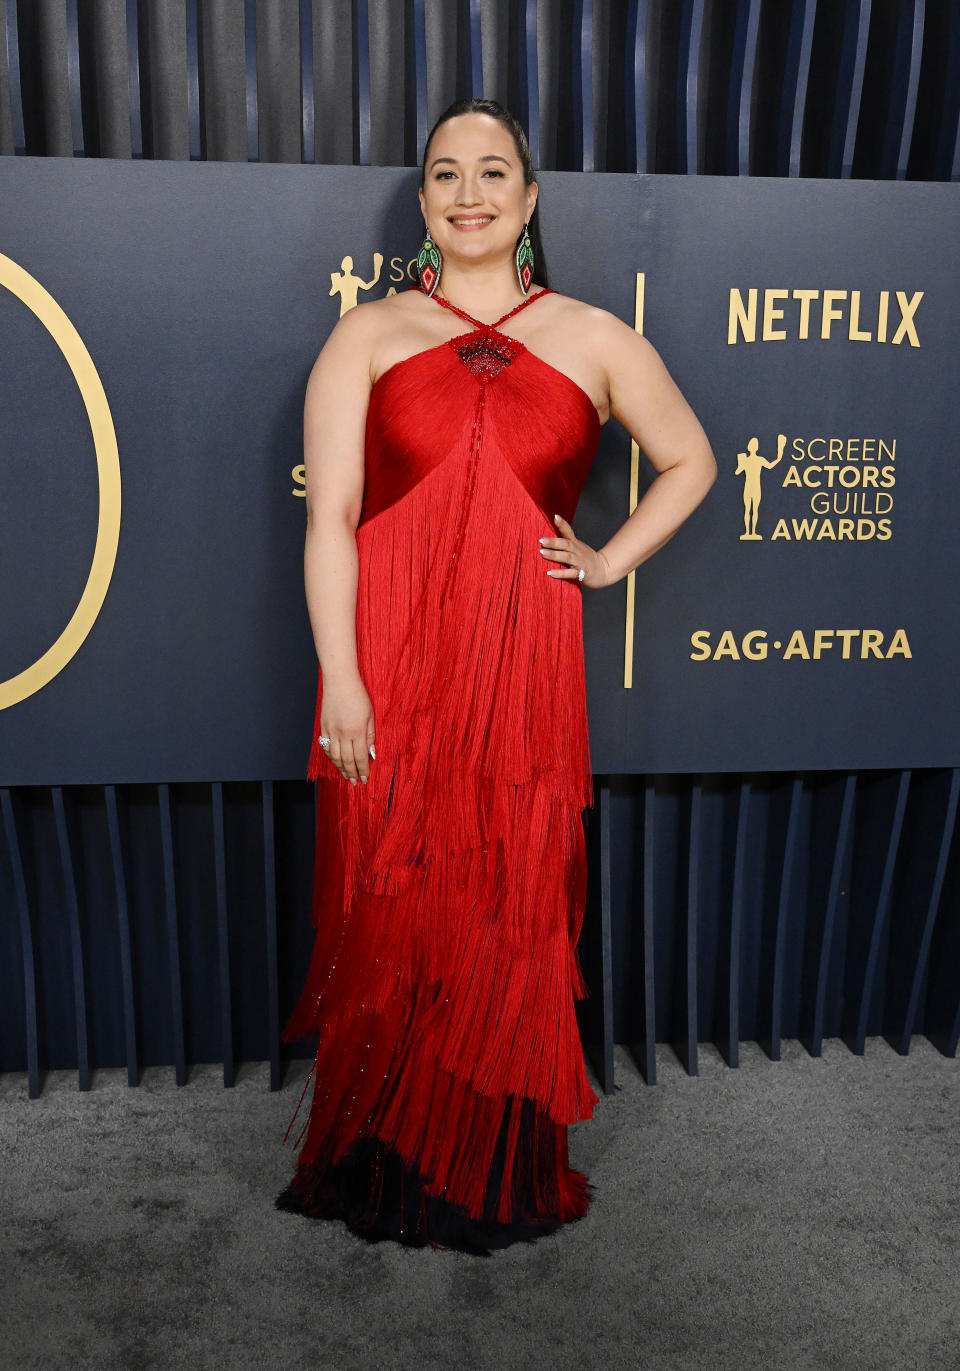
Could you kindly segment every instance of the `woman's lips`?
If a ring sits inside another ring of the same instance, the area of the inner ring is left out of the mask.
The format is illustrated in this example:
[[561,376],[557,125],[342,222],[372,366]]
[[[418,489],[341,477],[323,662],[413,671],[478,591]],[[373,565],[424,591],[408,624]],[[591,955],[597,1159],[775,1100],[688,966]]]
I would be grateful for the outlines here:
[[461,231],[474,231],[484,228],[494,221],[492,216],[484,216],[478,219],[463,219],[451,218],[449,222],[451,222],[453,226]]

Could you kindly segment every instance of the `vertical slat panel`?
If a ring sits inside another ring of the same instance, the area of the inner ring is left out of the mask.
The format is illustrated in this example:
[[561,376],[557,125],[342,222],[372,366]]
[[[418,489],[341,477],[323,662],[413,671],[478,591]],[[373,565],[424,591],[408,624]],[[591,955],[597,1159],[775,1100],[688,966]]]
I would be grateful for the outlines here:
[[371,165],[371,99],[370,76],[370,26],[367,0],[354,0],[354,17],[356,38],[358,121],[358,165]]
[[700,149],[703,144],[703,132],[702,127],[705,111],[701,96],[709,63],[709,55],[706,49],[706,39],[704,19],[704,0],[693,0],[690,12],[689,27],[685,29],[686,59],[684,66],[684,89],[685,125],[684,136],[679,145],[685,148],[685,171],[692,176],[702,173]]
[[849,179],[852,174],[862,97],[872,10],[872,0],[860,0],[858,25],[851,91],[847,113],[841,172],[841,179]]
[[470,52],[471,86],[471,98],[484,98],[484,86],[482,52],[481,17],[481,0],[470,0],[469,7],[469,30]]
[[648,0],[628,0],[626,21],[625,62],[623,71],[626,130],[626,169],[641,173],[648,172],[647,105],[647,81],[646,77]]
[[943,88],[945,95],[952,95],[953,99],[942,108],[939,127],[933,135],[934,151],[932,162],[932,179],[951,180],[951,169],[955,170],[954,157],[956,150],[960,150],[960,10],[954,5],[947,13],[947,36]]
[[870,1007],[873,997],[882,939],[885,929],[893,883],[893,879],[911,778],[911,770],[903,770],[900,775],[896,803],[886,853],[881,884],[874,916],[864,974],[855,1034],[850,1046],[855,1055],[864,1055]]
[[316,160],[315,151],[315,123],[316,97],[313,44],[313,0],[300,0],[299,27],[300,49],[301,108],[301,160],[303,164],[314,164]]
[[528,144],[533,165],[539,168],[540,162],[539,76],[538,67],[537,11],[539,0],[525,0],[525,64]]
[[642,895],[642,1025],[640,1041],[633,1054],[648,1086],[656,1084],[656,1045],[654,931],[655,875],[655,787],[651,777],[644,787],[643,796]]
[[802,139],[808,89],[816,10],[816,0],[803,0],[799,58],[794,101],[790,143],[789,174],[793,177],[799,177],[801,170]]
[[734,12],[734,18],[725,103],[725,128],[723,144],[723,165],[721,169],[724,174],[737,174],[739,163],[739,133],[740,95],[742,90],[748,21],[750,10],[747,0],[738,0]]
[[895,179],[903,136],[911,63],[911,41],[915,8],[913,0],[890,0],[889,9],[879,5],[875,18],[878,27],[892,29],[892,64],[884,94],[883,110],[884,126],[876,164],[870,168],[869,174],[876,179]]
[[749,0],[740,91],[739,113],[738,168],[740,176],[750,176],[751,140],[756,83],[758,79],[760,0]]
[[212,787],[212,809],[216,902],[220,1002],[221,1043],[224,1086],[233,1086],[235,1082],[235,1070],[233,1049],[232,1004],[229,946],[229,931],[226,884],[226,856],[223,793],[223,783],[215,782]]
[[[789,175],[795,109],[803,41],[805,10],[805,0],[783,0],[789,11],[789,20],[785,58],[778,91],[769,90],[768,95],[771,106],[777,109],[776,115],[777,137],[774,174],[780,176]],[[768,117],[774,117],[771,107]]]
[[687,877],[685,997],[685,1039],[680,1045],[680,1054],[689,1076],[698,1076],[698,945],[699,923],[699,889],[701,853],[702,807],[702,783],[697,779],[692,785],[691,796]]
[[23,111],[17,8],[17,0],[4,0],[3,20],[13,146],[15,155],[24,155],[26,151]]
[[264,862],[266,965],[267,1026],[271,1090],[278,1090],[282,1083],[280,1063],[280,1021],[278,973],[278,944],[274,788],[273,781],[263,781],[261,791],[263,830]]
[[610,801],[609,778],[604,777],[599,785],[600,834],[601,937],[602,1052],[600,1078],[604,1093],[612,1093],[614,1089],[612,959],[611,874]]
[[945,1055],[952,1057],[956,1057],[960,1043],[960,1001],[958,1001],[957,1011],[945,1047]]
[[185,13],[186,37],[187,101],[189,147],[190,160],[200,160],[203,156],[203,147],[201,127],[200,68],[200,46],[198,0],[186,0]]
[[859,0],[846,0],[842,13],[836,80],[828,144],[825,176],[832,178],[839,177],[843,160],[844,146],[856,72],[858,32],[862,7]]
[[256,0],[244,0],[244,32],[247,156],[248,162],[260,162],[259,147],[258,69],[257,56]]
[[956,822],[958,803],[960,796],[960,769],[954,768],[952,773],[935,873],[919,946],[904,1023],[900,1035],[888,1035],[888,1040],[900,1054],[907,1055],[918,1017],[921,995],[928,964],[931,943],[942,894]]
[[821,935],[811,1036],[809,1050],[812,1056],[821,1056],[825,1029],[826,1002],[829,971],[841,894],[842,882],[852,830],[856,787],[856,773],[849,773],[845,779],[840,818],[837,828],[827,901]]
[[131,145],[131,154],[133,159],[142,159],[143,153],[140,76],[139,30],[139,11],[138,0],[126,0],[126,34],[129,114]]
[[592,62],[594,13],[593,0],[580,0],[580,16],[579,29],[574,29],[577,42],[575,65],[579,90],[574,92],[575,103],[579,110],[579,137],[581,157],[581,167],[584,172],[592,172],[595,167],[595,119]]
[[903,181],[906,177],[913,136],[916,114],[922,58],[926,0],[913,0],[913,19],[911,37],[910,62],[903,122],[897,160],[896,179]]
[[923,1031],[929,1043],[946,1056],[956,1056],[960,1031],[960,923],[956,909],[956,892],[952,890],[950,908],[942,919],[938,920],[929,962],[923,1014]]
[[[687,80],[693,13],[696,0],[676,0],[675,8],[679,13],[676,54],[675,86],[668,92],[674,128],[675,164],[667,167],[661,166],[654,169],[666,172],[682,174],[687,171],[686,156],[687,152],[688,104]],[[661,32],[658,36],[661,51],[664,45],[664,36]]]
[[158,803],[160,823],[165,915],[175,1079],[178,1085],[184,1085],[188,1079],[185,1045],[185,1026],[179,939],[178,913],[171,808],[169,784],[163,783],[158,786]]
[[792,785],[777,909],[771,989],[770,1033],[767,1048],[771,1060],[780,1060],[782,1043],[783,991],[785,973],[787,934],[790,911],[790,900],[803,794],[803,777],[795,776]]
[[28,1093],[30,1098],[37,1098],[40,1093],[39,1044],[36,971],[32,930],[25,874],[17,827],[13,796],[9,788],[1,788],[0,802],[13,881],[19,928],[24,986],[25,1031],[27,1055]]
[[115,894],[120,957],[127,1078],[129,1085],[139,1085],[139,1071],[131,929],[122,838],[115,785],[106,785],[104,790]]
[[[831,142],[830,165],[848,178],[852,171],[871,23],[888,25],[894,17],[899,59],[884,158],[885,174],[902,179],[908,174],[911,145],[916,126],[927,12],[926,0],[905,0],[874,12],[870,0],[844,0],[844,49],[835,115],[837,127]],[[627,166],[648,171],[651,152],[647,126],[647,0],[627,0],[610,11],[624,50],[625,114],[629,127]],[[682,0],[689,22],[679,91],[670,93],[683,126],[687,171],[702,171],[703,92],[710,47],[710,11],[705,0]],[[790,0],[799,28],[799,58],[792,37],[788,80],[782,84],[782,121],[789,146],[784,171],[801,175],[802,127],[809,93],[807,79],[817,9],[816,0]],[[592,81],[593,36],[601,13],[595,0],[574,0],[573,43],[577,49],[575,107],[582,147],[571,151],[586,170],[596,166],[594,148],[599,109]],[[762,0],[739,0],[732,20],[736,34],[729,76],[732,96],[739,95],[739,167],[745,173],[749,162],[749,131]],[[188,138],[191,159],[204,156],[202,9],[200,0],[184,0],[187,66]],[[357,49],[350,64],[357,78],[359,162],[368,165],[371,155],[370,0],[351,0]],[[64,74],[75,156],[85,155],[82,101],[94,90],[81,80],[79,33],[80,0],[63,0],[68,57]],[[15,152],[25,152],[18,21],[26,11],[17,0],[0,0]],[[313,9],[311,0],[299,0],[303,161],[311,161],[316,128],[313,58]],[[539,136],[536,26],[547,10],[535,0],[517,2],[526,47],[527,121],[538,161]],[[132,156],[143,156],[137,0],[125,0]],[[244,0],[247,72],[248,159],[259,160],[256,66],[256,0]],[[425,0],[412,0],[416,79],[409,98],[417,103],[417,130],[420,144],[428,131],[425,44],[417,40],[425,25]],[[484,0],[466,0],[471,89],[483,93]],[[960,152],[954,102],[947,100],[942,128],[936,134],[938,175],[957,175]],[[951,43],[959,21],[953,6],[947,6],[945,22]]]
[[745,896],[747,847],[749,826],[750,788],[749,779],[743,778],[739,790],[730,919],[729,948],[727,1034],[724,1049],[725,1058],[730,1067],[739,1067],[740,1007],[740,979],[741,945]]
[[417,152],[421,159],[429,130],[428,123],[428,102],[425,0],[414,0],[413,9],[413,33],[414,55]]
[[90,1070],[86,1002],[85,963],[76,880],[65,805],[62,786],[52,788],[52,796],[67,919],[70,935],[73,982],[76,1049],[77,1055],[78,1087],[82,1092],[90,1089]]
[[78,16],[78,0],[66,0],[66,48],[69,109],[71,126],[73,154],[76,158],[85,156],[81,86]]

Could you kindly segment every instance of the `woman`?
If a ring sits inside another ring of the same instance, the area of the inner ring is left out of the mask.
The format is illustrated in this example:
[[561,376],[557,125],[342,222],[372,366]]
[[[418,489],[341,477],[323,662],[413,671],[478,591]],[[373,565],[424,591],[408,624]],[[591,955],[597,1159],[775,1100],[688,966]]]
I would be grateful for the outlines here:
[[[463,101],[441,115],[426,144],[419,197],[427,232],[418,260],[419,286],[351,309],[336,325],[310,374],[305,403],[306,592],[320,668],[316,727],[309,772],[319,783],[313,921],[317,931],[307,982],[283,1036],[319,1035],[312,1102],[296,1175],[276,1204],[310,1216],[341,1218],[359,1236],[477,1252],[536,1237],[586,1213],[591,1186],[567,1159],[567,1126],[590,1116],[597,1100],[586,1074],[573,1003],[586,992],[576,953],[587,883],[582,810],[592,802],[582,643],[582,590],[613,585],[665,543],[711,487],[717,469],[704,432],[649,343],[613,315],[547,288],[535,214],[538,191],[522,127],[494,101]],[[633,434],[659,474],[633,514],[600,550],[579,541],[571,524],[603,424],[612,413]]]

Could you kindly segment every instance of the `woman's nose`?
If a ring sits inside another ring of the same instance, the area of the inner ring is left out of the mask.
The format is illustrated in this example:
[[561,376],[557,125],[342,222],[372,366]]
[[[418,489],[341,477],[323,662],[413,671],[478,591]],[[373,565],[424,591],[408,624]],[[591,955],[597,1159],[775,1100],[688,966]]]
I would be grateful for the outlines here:
[[474,181],[470,176],[463,176],[460,182],[456,203],[469,205],[480,203],[483,198],[480,188],[479,182]]

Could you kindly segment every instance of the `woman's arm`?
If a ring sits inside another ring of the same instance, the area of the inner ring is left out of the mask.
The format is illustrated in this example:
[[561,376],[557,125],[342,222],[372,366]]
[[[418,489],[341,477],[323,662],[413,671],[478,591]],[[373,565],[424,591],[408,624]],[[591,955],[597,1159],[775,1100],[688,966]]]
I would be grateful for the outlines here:
[[357,657],[356,620],[358,565],[356,530],[361,508],[364,478],[364,430],[370,390],[371,325],[358,306],[338,322],[312,368],[306,390],[304,410],[304,454],[307,524],[304,554],[304,574],[307,605],[322,677],[321,732],[332,739],[326,753],[347,779],[366,781],[369,773],[369,750],[375,738],[372,706],[360,676]]
[[607,567],[607,584],[617,582],[661,548],[701,502],[717,478],[717,466],[707,435],[652,345],[623,322],[609,315],[607,346],[601,354],[606,359],[611,414],[625,427],[658,474],[628,519],[597,553]]
[[630,516],[600,550],[594,550],[574,537],[572,528],[564,519],[555,520],[562,536],[545,540],[546,555],[559,564],[550,574],[557,578],[575,578],[581,565],[586,569],[583,585],[593,589],[616,583],[663,546],[701,502],[716,479],[717,465],[706,434],[652,345],[614,315],[602,312],[589,343],[605,364],[611,412],[636,441],[658,474]]

